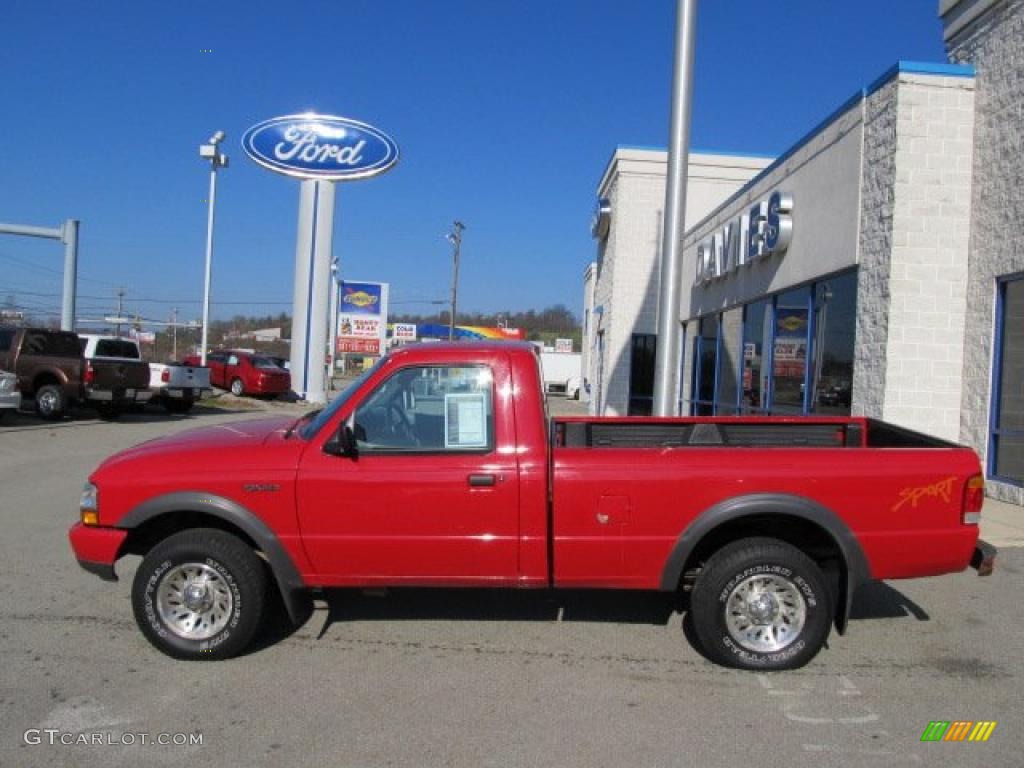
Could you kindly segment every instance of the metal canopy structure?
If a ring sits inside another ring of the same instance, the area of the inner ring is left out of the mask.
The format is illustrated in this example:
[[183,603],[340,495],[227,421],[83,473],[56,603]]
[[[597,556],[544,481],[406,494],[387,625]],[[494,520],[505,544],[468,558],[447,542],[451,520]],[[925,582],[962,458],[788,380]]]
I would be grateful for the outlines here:
[[0,223],[0,234],[8,234],[58,240],[65,244],[65,260],[61,322],[61,330],[74,331],[77,282],[77,271],[79,220],[67,219],[61,227],[52,229],[40,227]]

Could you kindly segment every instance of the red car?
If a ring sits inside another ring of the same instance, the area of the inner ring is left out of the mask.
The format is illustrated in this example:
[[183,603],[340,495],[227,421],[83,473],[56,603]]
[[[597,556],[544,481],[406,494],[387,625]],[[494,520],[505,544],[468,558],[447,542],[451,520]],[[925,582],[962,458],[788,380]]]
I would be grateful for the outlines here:
[[150,643],[171,656],[190,659],[225,658],[241,652],[258,631],[269,594],[278,592],[293,620],[308,618],[311,590],[332,587],[435,586],[658,590],[679,595],[701,651],[718,663],[759,671],[803,666],[825,645],[831,626],[845,630],[855,589],[873,579],[915,578],[976,568],[989,573],[996,553],[977,538],[985,485],[973,450],[864,417],[547,418],[537,352],[527,343],[413,345],[387,355],[324,408],[299,418],[280,417],[198,429],[143,443],[108,459],[91,475],[82,495],[80,521],[69,532],[74,553],[83,568],[111,580],[119,557],[141,554],[131,597],[137,624]]
[[[211,385],[223,389],[230,390],[234,395],[271,396],[290,392],[290,373],[278,366],[272,358],[258,354],[232,350],[215,351],[207,355],[207,366],[210,370]],[[185,357],[184,364],[195,366],[200,364],[200,358],[197,354]]]

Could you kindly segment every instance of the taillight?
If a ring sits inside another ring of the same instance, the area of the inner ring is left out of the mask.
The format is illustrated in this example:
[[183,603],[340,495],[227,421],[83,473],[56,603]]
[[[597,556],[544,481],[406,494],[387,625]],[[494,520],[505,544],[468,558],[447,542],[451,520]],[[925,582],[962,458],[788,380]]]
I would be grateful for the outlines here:
[[985,496],[985,485],[983,476],[979,474],[971,477],[967,482],[964,493],[963,506],[963,523],[968,524],[979,524],[980,518]]
[[94,382],[95,378],[95,371],[91,363],[92,362],[87,362],[84,374],[84,384],[90,385]]
[[166,367],[161,374],[161,382],[165,383],[169,382],[170,376],[170,370]]

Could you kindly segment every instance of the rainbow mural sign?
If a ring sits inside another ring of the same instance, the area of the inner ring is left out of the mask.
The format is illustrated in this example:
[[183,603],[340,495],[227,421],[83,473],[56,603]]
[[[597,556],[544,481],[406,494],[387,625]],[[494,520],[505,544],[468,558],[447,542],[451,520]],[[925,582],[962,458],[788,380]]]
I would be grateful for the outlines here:
[[[474,326],[464,326],[456,325],[454,329],[454,337],[459,340],[525,340],[525,333],[522,329],[514,328]],[[448,340],[449,334],[449,326],[440,324],[418,324],[417,333],[420,339],[427,338]]]

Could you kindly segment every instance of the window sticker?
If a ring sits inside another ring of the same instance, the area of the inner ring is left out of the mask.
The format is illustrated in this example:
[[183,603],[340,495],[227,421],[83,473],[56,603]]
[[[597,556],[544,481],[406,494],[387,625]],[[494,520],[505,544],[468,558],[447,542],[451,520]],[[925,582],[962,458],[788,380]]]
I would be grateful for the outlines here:
[[487,424],[485,416],[485,393],[451,393],[445,395],[445,448],[483,448],[488,446]]

